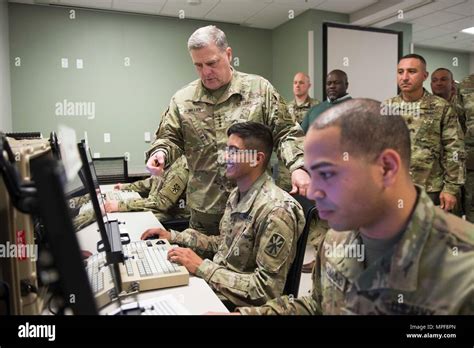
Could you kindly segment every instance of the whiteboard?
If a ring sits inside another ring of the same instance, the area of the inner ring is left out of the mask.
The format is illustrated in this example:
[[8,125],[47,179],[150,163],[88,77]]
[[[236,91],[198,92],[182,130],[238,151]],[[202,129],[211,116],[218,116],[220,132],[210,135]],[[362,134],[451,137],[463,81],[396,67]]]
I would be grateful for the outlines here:
[[[349,84],[348,93],[355,98],[359,97],[376,99],[382,101],[398,94],[397,79],[397,63],[401,56],[402,36],[401,32],[375,28],[368,28],[332,23],[323,23],[323,45],[324,49],[323,62],[323,77],[336,68],[347,72]],[[326,97],[325,88],[325,81],[323,81],[324,98]]]

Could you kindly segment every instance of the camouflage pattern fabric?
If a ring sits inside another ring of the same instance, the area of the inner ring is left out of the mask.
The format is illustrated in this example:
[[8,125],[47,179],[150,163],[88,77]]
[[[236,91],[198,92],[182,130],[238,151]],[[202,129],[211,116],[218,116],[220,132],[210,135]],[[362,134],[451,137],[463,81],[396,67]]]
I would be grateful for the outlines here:
[[366,268],[363,259],[341,255],[333,250],[356,250],[362,243],[359,231],[341,232],[330,230],[327,234],[317,255],[313,276],[313,286],[312,295],[295,299],[285,296],[268,302],[262,307],[244,307],[237,309],[243,314],[290,314],[309,315],[322,314],[326,315],[345,314],[434,314],[439,315],[474,314],[474,225],[442,210],[434,205],[421,187],[417,187],[418,195],[418,202],[400,241],[380,259]]
[[270,83],[260,76],[242,73],[234,70],[232,80],[220,98],[216,99],[213,94],[204,88],[200,79],[189,84],[179,91],[172,97],[169,107],[162,117],[160,126],[156,133],[156,139],[148,153],[148,157],[160,149],[166,153],[167,166],[183,154],[186,156],[189,168],[189,179],[187,193],[187,202],[189,207],[203,213],[214,214],[222,214],[225,209],[227,198],[236,184],[225,177],[226,168],[224,158],[224,153],[227,143],[227,130],[233,123],[253,121],[268,125],[273,133],[276,152],[291,171],[303,167],[303,133],[300,127],[295,125],[283,99]]
[[297,241],[304,228],[305,220],[301,206],[287,193],[276,186],[268,174],[263,173],[240,200],[237,187],[230,195],[220,226],[220,236],[208,236],[190,228],[180,233],[171,230],[171,242],[190,248],[206,259],[198,269],[196,275],[206,280],[221,299],[230,301],[235,305],[260,305],[271,299],[281,295],[285,285],[287,275],[296,253]]
[[450,104],[442,98],[435,96],[424,90],[423,98],[415,102],[405,102],[400,95],[385,101],[382,105],[386,112],[397,112],[403,116],[410,131],[411,145],[412,149],[410,172],[414,182],[424,187],[427,192],[439,192],[443,191],[456,196],[465,181],[465,163],[464,136],[458,118]]

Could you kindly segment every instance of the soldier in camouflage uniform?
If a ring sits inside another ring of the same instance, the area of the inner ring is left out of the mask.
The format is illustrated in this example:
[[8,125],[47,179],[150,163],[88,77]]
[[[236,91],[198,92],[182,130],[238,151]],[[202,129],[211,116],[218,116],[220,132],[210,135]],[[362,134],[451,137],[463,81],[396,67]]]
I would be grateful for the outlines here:
[[231,68],[232,50],[228,45],[224,33],[213,25],[196,30],[191,36],[188,42],[189,51],[200,78],[184,87],[172,97],[169,107],[162,118],[160,126],[156,134],[156,140],[148,153],[147,169],[154,175],[161,175],[164,167],[169,165],[184,153],[187,159],[190,174],[187,191],[187,203],[191,212],[190,226],[207,234],[218,234],[220,221],[230,192],[236,185],[225,177],[225,167],[222,160],[227,140],[226,131],[234,123],[249,121],[259,122],[271,128],[275,141],[275,151],[292,173],[292,181],[301,195],[305,195],[310,176],[303,170],[302,129],[295,125],[283,99],[268,81],[259,76],[242,73]]
[[73,224],[75,231],[78,231],[96,221],[95,214],[93,210],[92,209],[80,214],[79,214],[73,218]]
[[131,211],[151,211],[159,221],[165,221],[180,218],[189,218],[189,211],[186,206],[185,195],[189,172],[186,162],[186,158],[182,155],[177,161],[172,164],[162,177],[151,177],[147,179],[128,184],[118,184],[116,188],[122,190],[132,190],[147,198],[120,201],[106,200],[105,207],[107,212],[113,212],[118,211],[122,212]]
[[[308,111],[310,109],[314,106],[320,103],[317,99],[312,98],[307,94],[311,86],[309,75],[299,72],[295,74],[293,82],[293,87],[294,99],[288,105],[288,110],[292,117],[294,122],[300,124]],[[283,162],[279,159],[278,164],[278,173],[276,183],[278,186],[288,192],[292,190],[291,179],[291,174],[288,170]]]
[[465,187],[465,197],[464,206],[467,220],[474,223],[474,74],[471,74],[462,81],[459,86],[459,99],[465,111],[466,125],[466,133],[465,140],[467,156],[466,166],[467,168],[467,173]]
[[[444,68],[437,68],[431,75],[431,89],[433,94],[444,99],[450,103],[455,113],[458,117],[464,136],[466,132],[466,127],[465,112],[458,94],[456,82],[454,81],[452,72],[448,69]],[[462,217],[463,209],[462,204],[456,204],[452,212],[452,213]],[[463,196],[462,190],[465,187],[461,187],[461,189],[456,196],[456,202],[462,202]]]
[[460,96],[457,92],[458,91],[458,87],[455,81],[454,81],[452,72],[446,68],[438,68],[432,73],[431,78],[431,89],[433,94],[444,99],[450,103],[455,113],[458,117],[464,134],[466,133],[466,127],[465,112],[461,101]]
[[89,194],[85,194],[77,197],[73,197],[68,200],[68,204],[70,213],[73,219],[73,224],[75,231],[78,231],[92,223],[95,222],[95,215],[92,209],[86,211],[80,214],[80,208],[84,205],[90,202],[90,198]]
[[320,213],[326,218],[332,228],[321,243],[313,273],[313,290],[311,295],[295,299],[286,296],[267,302],[264,306],[237,308],[241,314],[325,314],[474,314],[474,225],[436,207],[421,186],[414,185],[409,173],[410,159],[410,139],[409,132],[402,117],[381,115],[379,102],[363,99],[356,99],[331,108],[317,119],[306,136],[305,145],[305,164],[312,174],[308,197],[316,200]]
[[[237,187],[230,194],[220,226],[220,236],[209,236],[191,228],[180,233],[166,231],[162,229],[149,229],[142,236],[142,240],[155,235],[187,248],[172,249],[168,254],[168,258],[185,266],[189,272],[205,279],[229,308],[245,305],[260,305],[273,298],[281,296],[289,269],[295,257],[297,241],[303,229],[305,220],[301,206],[287,193],[276,186],[265,170],[272,152],[273,144],[271,131],[264,125],[254,122],[246,122],[233,125],[229,130],[227,165],[226,175],[237,182]],[[255,150],[254,165],[246,161],[238,161],[239,154],[249,149]]]
[[415,183],[423,186],[436,205],[440,205],[445,211],[450,211],[461,202],[456,202],[456,196],[465,181],[465,161],[464,136],[457,116],[448,102],[442,98],[432,95],[423,88],[423,82],[428,76],[426,69],[426,63],[423,57],[415,54],[411,54],[401,58],[398,65],[398,84],[401,90],[401,94],[384,102],[383,113],[397,113],[404,117],[410,131],[412,149],[411,166],[410,171]]

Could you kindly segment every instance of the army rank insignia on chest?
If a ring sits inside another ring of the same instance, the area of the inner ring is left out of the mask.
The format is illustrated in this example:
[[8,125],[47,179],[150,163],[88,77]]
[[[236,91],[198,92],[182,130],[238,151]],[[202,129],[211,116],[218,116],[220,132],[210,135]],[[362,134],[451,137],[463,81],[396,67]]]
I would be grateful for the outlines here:
[[341,291],[344,292],[346,285],[346,281],[347,281],[345,277],[333,267],[333,265],[328,262],[326,262],[325,267],[326,272],[326,276],[330,283],[332,284]]
[[277,233],[274,233],[270,238],[265,248],[265,252],[269,255],[273,257],[279,256],[278,255],[282,249],[286,241],[284,237]]
[[175,183],[172,188],[172,192],[175,194],[177,194],[179,192],[180,188],[181,188],[179,184]]

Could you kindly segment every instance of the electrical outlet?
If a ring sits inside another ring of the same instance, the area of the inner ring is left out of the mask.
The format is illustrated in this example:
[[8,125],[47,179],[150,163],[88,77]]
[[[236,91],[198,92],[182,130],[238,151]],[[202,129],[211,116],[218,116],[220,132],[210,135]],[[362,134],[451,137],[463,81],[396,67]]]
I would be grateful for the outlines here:
[[145,132],[144,135],[145,142],[151,142],[151,133],[149,132]]
[[111,141],[111,137],[110,133],[104,133],[104,143],[110,143]]
[[79,69],[83,69],[83,60],[81,59],[76,59],[76,68]]
[[94,152],[93,154],[93,158],[100,158],[101,157],[99,152]]
[[68,58],[62,58],[61,61],[61,67],[64,68],[68,68]]

